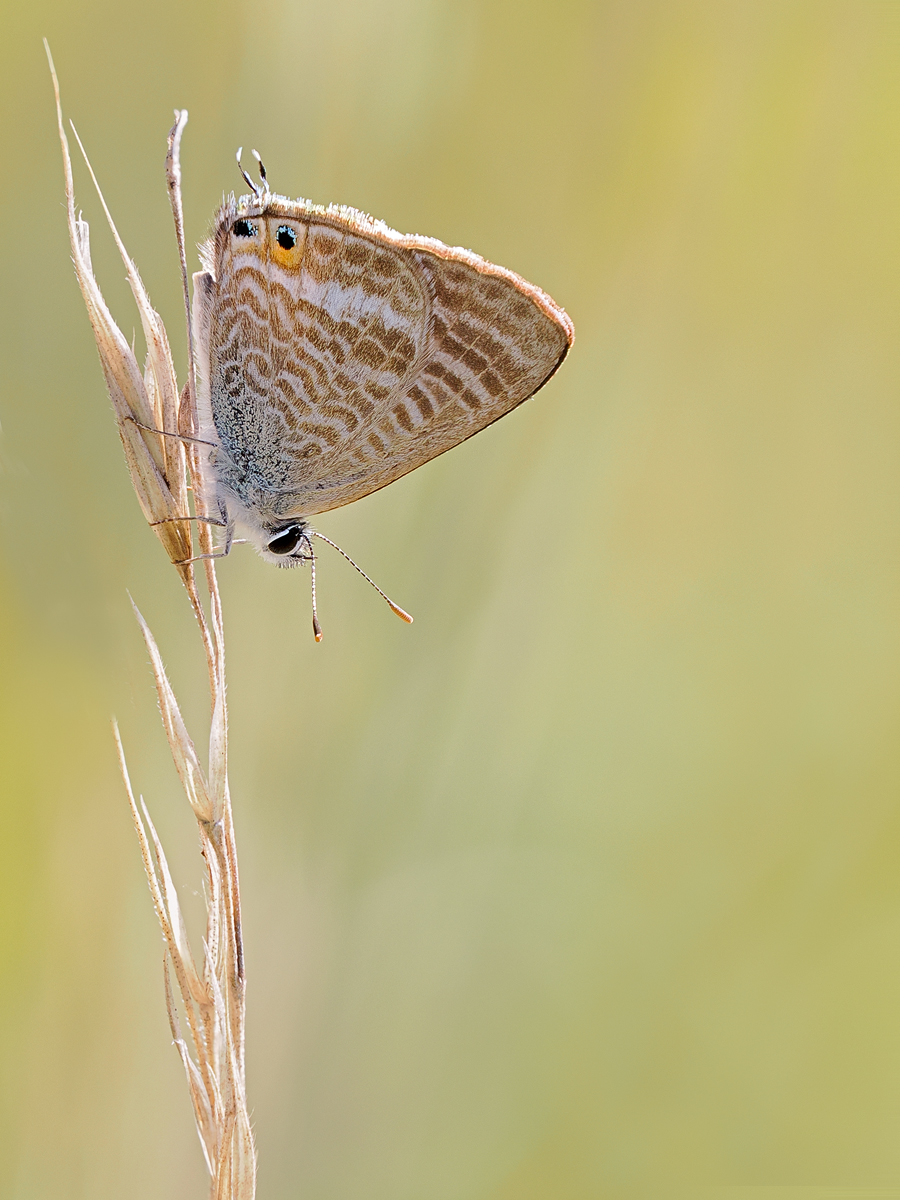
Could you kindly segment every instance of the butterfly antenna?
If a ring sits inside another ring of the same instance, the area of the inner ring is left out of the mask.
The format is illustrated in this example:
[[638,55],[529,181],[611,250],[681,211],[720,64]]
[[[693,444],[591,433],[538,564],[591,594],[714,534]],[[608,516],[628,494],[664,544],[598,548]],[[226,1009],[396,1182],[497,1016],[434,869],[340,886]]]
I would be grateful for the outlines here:
[[323,636],[317,615],[316,590],[316,558],[310,547],[311,553],[310,557],[311,575],[312,620],[313,631],[315,640],[317,643],[321,642]]
[[258,199],[260,195],[260,191],[259,187],[252,179],[244,168],[241,161],[243,149],[241,146],[237,151],[236,156],[237,165],[241,175],[248,186]]
[[395,614],[407,623],[413,623],[413,617],[390,599],[386,594],[358,565],[345,551],[329,538],[317,531],[310,530],[309,534],[327,543],[347,560],[354,568],[381,596]]

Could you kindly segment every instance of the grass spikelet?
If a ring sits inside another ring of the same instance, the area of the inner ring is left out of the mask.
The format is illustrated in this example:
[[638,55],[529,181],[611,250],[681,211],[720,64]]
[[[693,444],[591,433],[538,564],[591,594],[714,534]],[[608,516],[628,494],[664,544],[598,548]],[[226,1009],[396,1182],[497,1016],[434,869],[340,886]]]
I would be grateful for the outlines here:
[[[256,1158],[245,1088],[245,987],[238,865],[227,773],[228,726],[225,681],[225,644],[211,533],[204,507],[197,446],[190,438],[196,428],[193,361],[188,313],[189,355],[188,382],[180,393],[164,324],[152,305],[97,186],[97,190],[135,298],[148,350],[144,371],[108,309],[91,268],[88,225],[76,212],[71,164],[55,70],[47,47],[54,87],[65,176],[66,209],[74,266],[96,341],[127,464],[141,509],[186,587],[206,655],[210,697],[209,751],[205,770],[185,724],[153,634],[136,606],[134,611],[150,657],[165,732],[179,779],[197,822],[206,873],[207,921],[201,960],[194,957],[164,851],[142,798],[136,802],[117,726],[114,737],[153,904],[163,936],[165,999],[173,1040],[182,1061],[214,1200],[254,1200]],[[169,136],[167,173],[187,299],[178,153],[187,114],[181,111]],[[198,557],[202,562],[206,596],[201,595],[194,567]],[[189,510],[189,494],[194,497],[195,513]]]

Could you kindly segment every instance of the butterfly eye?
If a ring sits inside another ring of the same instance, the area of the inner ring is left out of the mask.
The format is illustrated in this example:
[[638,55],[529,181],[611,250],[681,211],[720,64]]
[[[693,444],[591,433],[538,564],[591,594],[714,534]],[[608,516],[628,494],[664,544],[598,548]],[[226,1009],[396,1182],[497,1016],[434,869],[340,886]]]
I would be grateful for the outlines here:
[[244,219],[240,219],[234,222],[232,229],[233,234],[237,237],[255,237],[258,232],[258,227],[254,224]]
[[293,249],[297,242],[297,234],[293,229],[286,225],[280,225],[276,231],[276,240],[279,246],[284,250],[288,250]]
[[294,525],[275,534],[268,542],[266,548],[275,555],[288,555],[297,547],[303,536],[303,527]]

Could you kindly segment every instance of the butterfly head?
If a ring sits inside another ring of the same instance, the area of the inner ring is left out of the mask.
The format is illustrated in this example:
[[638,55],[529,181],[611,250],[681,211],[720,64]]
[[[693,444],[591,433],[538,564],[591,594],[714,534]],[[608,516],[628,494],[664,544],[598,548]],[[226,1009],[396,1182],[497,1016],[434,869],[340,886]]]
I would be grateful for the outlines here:
[[312,560],[313,555],[309,525],[305,522],[296,520],[264,533],[263,538],[256,546],[264,559],[282,567],[293,567]]
[[412,616],[390,599],[387,595],[354,561],[349,555],[328,537],[312,529],[306,521],[294,520],[280,525],[263,533],[263,537],[255,543],[262,557],[281,566],[291,567],[309,562],[311,570],[312,618],[314,634],[317,642],[322,641],[322,632],[318,621],[316,602],[316,557],[312,547],[312,537],[319,538],[332,547],[353,566],[356,571],[373,587],[386,602],[393,612],[405,622],[411,624],[413,620]]

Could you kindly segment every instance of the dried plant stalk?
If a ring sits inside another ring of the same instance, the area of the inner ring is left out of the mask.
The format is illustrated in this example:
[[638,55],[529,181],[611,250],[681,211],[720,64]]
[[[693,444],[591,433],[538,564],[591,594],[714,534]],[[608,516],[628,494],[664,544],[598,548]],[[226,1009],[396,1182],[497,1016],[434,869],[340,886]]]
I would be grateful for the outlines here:
[[[167,334],[124,247],[91,171],[138,308],[148,350],[144,372],[110,313],[94,277],[90,260],[88,224],[75,211],[71,162],[63,122],[57,78],[48,46],[64,165],[68,225],[75,269],[91,322],[133,485],[143,512],[185,585],[204,645],[209,677],[211,716],[208,760],[205,772],[183,720],[152,633],[136,607],[136,616],[150,655],[164,727],[176,769],[197,821],[207,876],[207,923],[202,966],[194,960],[166,857],[143,801],[135,801],[117,728],[114,735],[152,898],[163,935],[165,994],[172,1035],[183,1062],[199,1136],[211,1178],[210,1196],[218,1200],[253,1200],[256,1158],[246,1098],[244,1053],[245,989],[237,857],[227,776],[227,718],[223,627],[209,514],[205,511],[195,431],[194,373],[181,212],[179,142],[188,114],[180,111],[169,137],[167,174],[181,256],[188,326],[188,382],[180,395]],[[204,571],[209,615],[208,619],[195,574],[194,522]],[[189,490],[196,510],[190,515]]]

